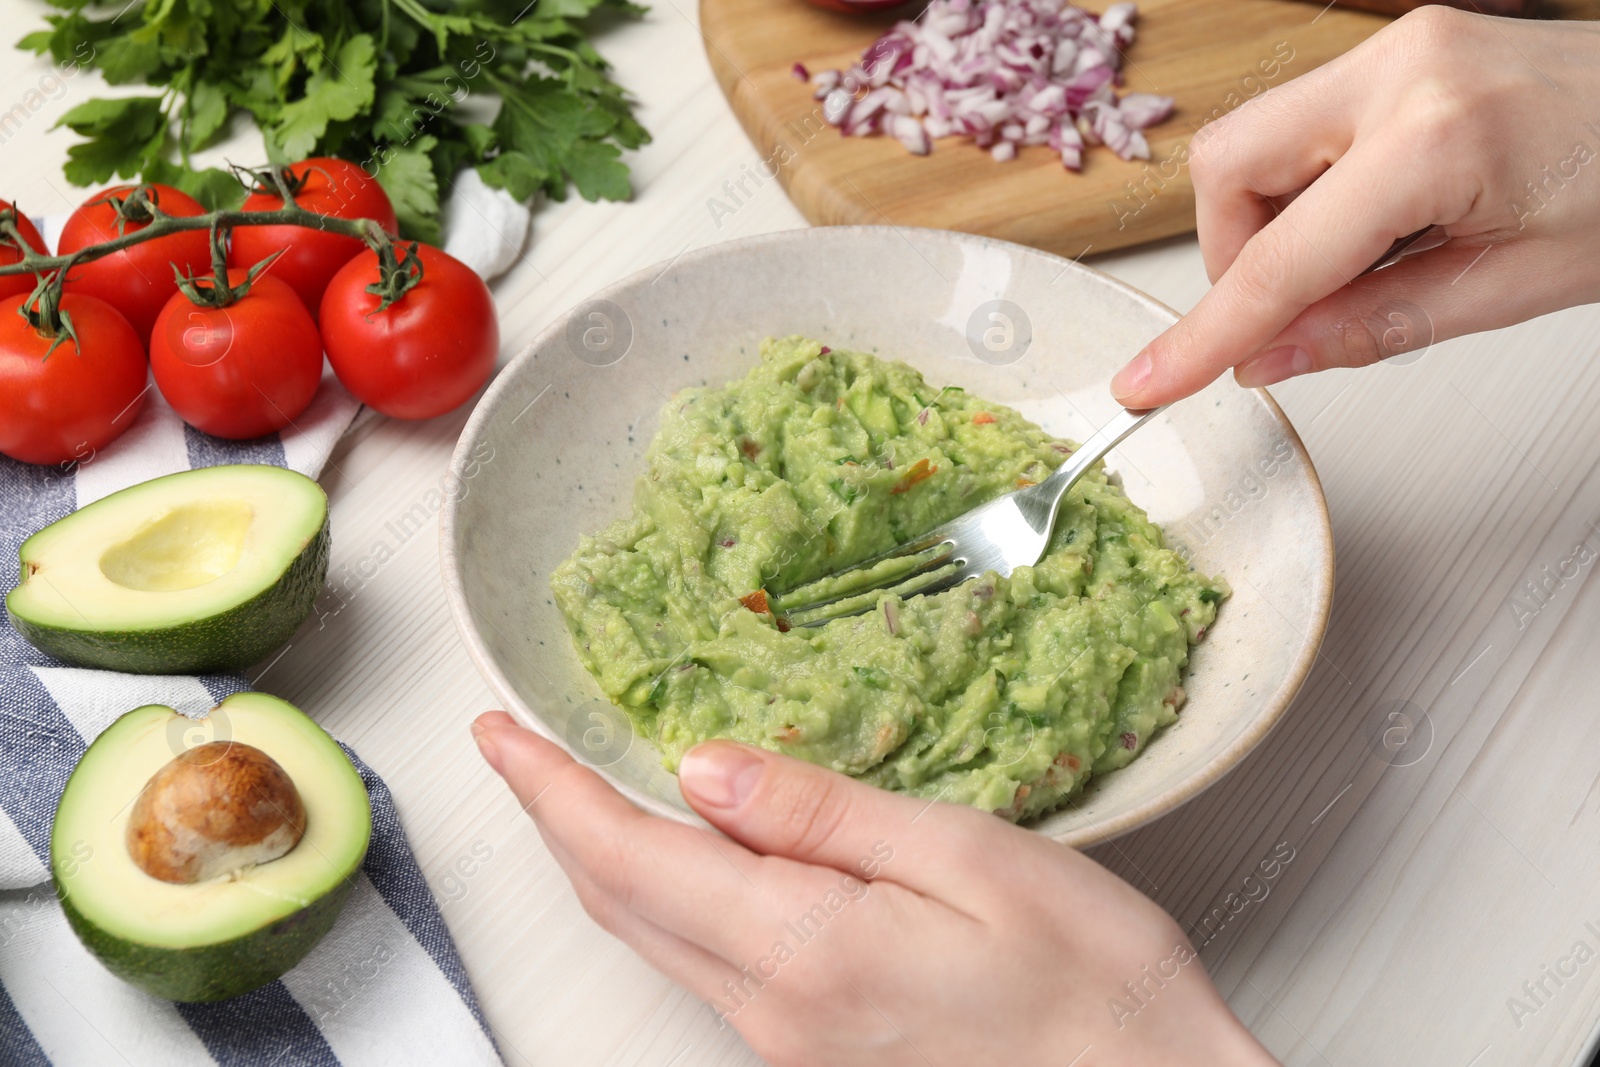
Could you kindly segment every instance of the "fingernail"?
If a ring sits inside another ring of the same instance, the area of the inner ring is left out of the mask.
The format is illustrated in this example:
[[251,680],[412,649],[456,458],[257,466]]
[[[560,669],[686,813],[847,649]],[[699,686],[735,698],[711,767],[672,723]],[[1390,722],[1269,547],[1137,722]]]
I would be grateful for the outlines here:
[[1142,352],[1114,375],[1111,384],[1111,391],[1114,397],[1120,399],[1131,396],[1139,392],[1150,378],[1152,367],[1150,356],[1146,352]]
[[1235,379],[1240,387],[1253,388],[1274,384],[1308,372],[1312,369],[1312,358],[1307,351],[1297,346],[1282,346],[1269,350],[1236,368]]
[[689,752],[681,761],[678,772],[682,788],[707,805],[723,808],[734,808],[743,804],[753,791],[763,772],[764,762],[759,756],[740,746],[731,744],[700,745]]
[[503,775],[501,756],[492,738],[486,729],[479,722],[474,722],[471,727],[471,732],[478,746],[480,753],[487,764],[498,774]]

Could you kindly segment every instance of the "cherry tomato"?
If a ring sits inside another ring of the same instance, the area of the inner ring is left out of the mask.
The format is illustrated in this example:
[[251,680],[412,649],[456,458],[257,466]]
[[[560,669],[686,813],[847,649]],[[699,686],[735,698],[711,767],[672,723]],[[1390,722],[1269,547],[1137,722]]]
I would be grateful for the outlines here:
[[[322,296],[329,281],[343,265],[366,247],[360,239],[299,226],[240,226],[233,231],[228,265],[249,268],[278,250],[285,250],[267,272],[293,286],[314,318],[319,314]],[[367,218],[375,220],[389,233],[398,233],[396,214],[388,197],[380,185],[357,164],[334,158],[311,158],[288,168],[292,181],[304,183],[294,195],[296,205],[319,214],[348,219]],[[273,193],[256,192],[246,199],[241,209],[248,212],[280,210],[284,201]]]
[[[211,266],[208,232],[196,230],[149,241],[75,267],[68,277],[64,289],[98,297],[121,311],[147,346],[156,317],[177,289],[173,269],[174,264],[186,273],[207,271]],[[116,210],[109,201],[111,197],[125,197],[135,187],[123,184],[98,193],[67,218],[58,245],[58,254],[67,254],[91,244],[101,243],[119,237]],[[167,215],[186,217],[204,214],[203,205],[174,187],[154,184],[156,206]],[[142,230],[149,222],[128,222],[123,232]]]
[[[36,277],[32,274],[0,276],[0,298],[31,293],[36,283]],[[16,220],[17,227],[24,240],[36,252],[46,252],[45,243],[32,222],[24,215],[18,212]],[[20,250],[11,242],[0,236],[0,266],[16,263],[21,259]],[[0,199],[0,210],[10,209],[13,205],[9,202]]]
[[19,312],[29,297],[17,295],[0,300],[0,453],[30,464],[57,464],[88,460],[132,425],[142,408],[149,369],[139,337],[123,315],[108,303],[83,293],[64,293],[59,307],[70,316],[81,346],[69,337],[49,353],[52,338],[42,335]]
[[439,249],[420,244],[418,252],[423,269],[422,280],[388,308],[379,312],[380,298],[364,289],[379,279],[378,255],[369,248],[346,264],[330,281],[323,301],[321,319],[322,336],[329,360],[340,381],[362,402],[389,416],[411,419],[429,418],[453,410],[473,395],[492,375],[500,341],[496,310],[486,284],[469,267]]
[[[244,296],[224,308],[199,307],[181,292],[172,298],[159,316],[150,342],[150,361],[156,384],[173,409],[189,424],[209,434],[230,439],[249,439],[282,429],[303,413],[315,394],[322,375],[322,345],[315,325],[294,291],[279,279],[259,275]],[[247,271],[229,270],[230,287],[244,282]]]

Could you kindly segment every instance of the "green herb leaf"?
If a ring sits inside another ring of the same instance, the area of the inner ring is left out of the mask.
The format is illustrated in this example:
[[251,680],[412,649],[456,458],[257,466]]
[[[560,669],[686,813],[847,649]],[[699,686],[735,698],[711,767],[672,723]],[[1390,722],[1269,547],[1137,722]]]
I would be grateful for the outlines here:
[[516,200],[528,200],[546,183],[549,174],[524,153],[513,151],[504,151],[488,162],[479,166],[478,172],[488,186],[505,190]]
[[590,14],[601,5],[601,0],[539,0],[539,15],[544,19],[563,18],[581,18]]
[[392,202],[403,231],[419,240],[436,245],[440,243],[439,190],[429,153],[435,147],[436,139],[426,135],[410,146],[393,153],[377,172],[377,178]]
[[632,194],[628,168],[620,162],[621,152],[615,145],[593,140],[583,140],[574,144],[568,152],[566,163],[567,174],[585,200],[625,200]]
[[107,82],[114,85],[131,84],[145,81],[161,69],[161,47],[156,35],[143,28],[131,34],[107,40],[97,51],[96,65]]
[[361,34],[348,39],[334,57],[328,57],[308,79],[303,96],[284,105],[274,126],[265,131],[268,155],[275,162],[295,162],[312,154],[331,121],[350,119],[373,103],[376,50],[372,37]]
[[160,97],[134,97],[113,99],[93,99],[69,109],[56,123],[56,127],[65,126],[77,133],[92,137],[127,131],[131,125],[139,127],[138,140],[142,143],[159,124],[163,115]]
[[152,146],[159,147],[165,133],[161,99],[154,97],[127,97],[113,100],[90,100],[71,109],[56,123],[90,139],[70,147],[63,170],[68,180],[79,185],[103,184],[114,176],[133,177],[140,171]]
[[282,3],[219,3],[214,0],[159,0],[130,9],[88,0],[50,0],[58,12],[46,16],[47,28],[24,36],[18,47],[52,57],[58,64],[97,68],[111,83],[149,83],[162,95],[91,101],[70,111],[64,123],[84,140],[70,148],[66,176],[77,184],[100,184],[115,176],[168,182],[193,193],[209,205],[231,202],[239,191],[220,171],[194,169],[190,156],[220,138],[240,111],[261,129],[267,158],[288,163],[313,155],[338,155],[372,171],[394,200],[404,236],[437,242],[441,186],[463,167],[476,167],[486,183],[526,200],[540,193],[559,200],[573,187],[586,199],[623,199],[632,194],[623,153],[650,140],[633,115],[633,103],[589,40],[589,22],[637,16],[645,9],[624,0],[487,0],[451,7],[434,0],[387,0],[349,4],[333,0],[286,0]]
[[226,126],[230,111],[227,97],[222,87],[209,82],[200,82],[190,91],[188,101],[190,110],[187,137],[191,150],[205,147]]

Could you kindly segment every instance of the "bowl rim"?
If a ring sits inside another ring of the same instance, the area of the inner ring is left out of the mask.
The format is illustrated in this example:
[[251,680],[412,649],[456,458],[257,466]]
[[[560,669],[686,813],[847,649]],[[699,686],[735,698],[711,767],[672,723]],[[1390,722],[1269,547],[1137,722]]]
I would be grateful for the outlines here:
[[[1330,517],[1320,477],[1298,432],[1273,397],[1263,388],[1249,389],[1285,435],[1305,469],[1314,494],[1321,564],[1313,584],[1312,623],[1282,683],[1268,697],[1248,728],[1213,759],[1188,776],[1119,813],[1058,833],[1038,832],[1071,848],[1087,848],[1112,840],[1182,807],[1234,770],[1270,734],[1300,692],[1317,659],[1330,619],[1335,571],[1335,557]],[[1073,260],[1015,242],[956,231],[889,225],[798,227],[719,242],[679,255],[670,266],[692,265],[738,250],[754,250],[806,239],[843,240],[862,235],[892,235],[903,241],[908,233],[1002,248],[1011,253],[1041,257],[1067,270],[1094,276],[1172,324],[1181,317],[1176,311],[1142,291],[1106,273]],[[496,664],[472,618],[466,596],[457,539],[460,497],[447,493],[439,527],[439,557],[446,598],[458,632],[475,667],[508,711],[523,725],[572,754],[569,743],[532,711]],[[464,425],[450,460],[450,470],[463,469],[516,373],[563,333],[574,310],[598,299],[606,299],[659,275],[665,260],[629,274],[583,298],[560,313],[496,374]],[[615,778],[605,767],[594,767],[610,785],[639,806],[675,821],[688,821],[683,812]],[[692,821],[709,826],[696,815]]]

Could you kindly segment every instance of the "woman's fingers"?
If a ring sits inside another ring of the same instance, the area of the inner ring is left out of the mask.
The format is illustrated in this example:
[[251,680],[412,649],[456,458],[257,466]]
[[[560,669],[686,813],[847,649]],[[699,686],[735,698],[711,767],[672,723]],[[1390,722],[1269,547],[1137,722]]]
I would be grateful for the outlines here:
[[[1273,202],[1304,190],[1348,151],[1355,134],[1355,117],[1365,105],[1361,95],[1338,90],[1343,73],[1324,67],[1287,82],[1201,129],[1190,142],[1188,159],[1196,194],[1197,230],[1207,274],[1214,284],[1231,266],[1247,242],[1278,214]],[[1292,60],[1292,49],[1277,59]]]
[[1433,191],[1397,189],[1380,201],[1371,195],[1372,183],[1396,152],[1384,139],[1359,144],[1282,211],[1274,221],[1250,238],[1231,267],[1191,312],[1150,344],[1113,378],[1112,393],[1127,407],[1148,409],[1199,391],[1224,371],[1256,355],[1308,307],[1351,282],[1389,247],[1394,239],[1442,219],[1434,218]]
[[1570,283],[1581,267],[1547,242],[1525,240],[1498,244],[1459,241],[1405,259],[1382,271],[1365,277],[1310,306],[1266,346],[1266,353],[1238,365],[1234,374],[1239,385],[1249,387],[1270,385],[1301,373],[1337,367],[1363,366],[1457,336],[1503,327],[1573,304]]
[[869,880],[882,877],[974,915],[994,884],[978,855],[982,848],[1001,854],[1013,829],[986,813],[889,792],[804,761],[733,742],[715,741],[701,744],[684,756],[678,772],[685,798],[709,821],[756,853],[826,867]]
[[550,845],[567,858],[620,907],[731,962],[743,959],[768,939],[772,917],[783,915],[788,903],[766,875],[761,860],[736,843],[700,829],[650,816],[633,806],[592,770],[579,764],[557,746],[518,725],[500,711],[479,717],[477,737],[486,759],[505,778]]
[[656,969],[703,999],[712,1000],[724,993],[727,982],[737,983],[742,976],[734,965],[706,949],[654,924],[620,904],[615,897],[597,885],[586,869],[559,846],[546,838],[546,845],[569,878],[585,910],[597,924],[627,944]]

